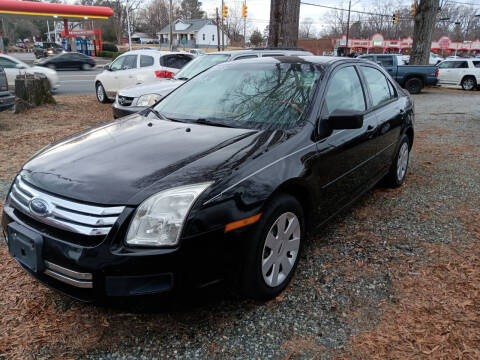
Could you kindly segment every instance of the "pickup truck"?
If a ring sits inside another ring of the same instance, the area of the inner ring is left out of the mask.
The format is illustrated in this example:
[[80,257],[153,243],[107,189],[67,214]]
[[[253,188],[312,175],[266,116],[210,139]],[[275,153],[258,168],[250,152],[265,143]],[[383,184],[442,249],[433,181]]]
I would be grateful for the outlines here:
[[359,58],[372,61],[384,67],[392,77],[394,79],[411,94],[418,94],[426,86],[432,86],[437,84],[438,80],[438,68],[433,65],[403,65],[404,63],[401,56],[393,54],[370,54],[359,56]]
[[15,96],[14,96],[9,92],[8,88],[8,84],[5,72],[2,66],[0,66],[0,111],[3,111],[8,109],[14,106]]

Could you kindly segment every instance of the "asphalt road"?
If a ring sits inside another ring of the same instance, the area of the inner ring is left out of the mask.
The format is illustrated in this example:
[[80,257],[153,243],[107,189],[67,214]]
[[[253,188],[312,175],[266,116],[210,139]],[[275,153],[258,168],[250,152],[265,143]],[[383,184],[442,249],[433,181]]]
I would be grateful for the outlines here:
[[103,70],[101,69],[93,69],[95,70],[83,71],[68,71],[57,70],[59,78],[59,87],[54,91],[54,95],[72,95],[91,94],[95,93],[94,82],[95,76]]

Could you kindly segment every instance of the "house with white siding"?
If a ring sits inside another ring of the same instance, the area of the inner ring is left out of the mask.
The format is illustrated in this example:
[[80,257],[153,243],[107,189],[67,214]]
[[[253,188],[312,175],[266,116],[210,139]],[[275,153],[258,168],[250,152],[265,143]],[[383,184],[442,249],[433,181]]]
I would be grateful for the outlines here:
[[[173,23],[173,45],[180,47],[199,48],[216,47],[218,43],[217,34],[217,26],[213,20],[209,19],[193,19],[189,20],[179,19]],[[161,31],[157,33],[161,44],[166,47],[169,43],[169,38],[170,30],[167,24]],[[229,44],[228,38],[225,34],[225,40],[224,38],[225,45]]]

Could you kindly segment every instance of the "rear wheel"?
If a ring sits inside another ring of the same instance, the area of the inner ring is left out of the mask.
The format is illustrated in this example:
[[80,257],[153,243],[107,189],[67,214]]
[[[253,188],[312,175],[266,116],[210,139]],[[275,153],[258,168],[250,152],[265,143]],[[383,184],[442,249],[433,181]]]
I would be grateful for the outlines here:
[[476,80],[473,76],[467,76],[463,78],[461,82],[461,87],[462,85],[463,90],[470,91],[475,89],[477,85]]
[[416,94],[420,93],[423,87],[423,83],[421,79],[417,78],[409,78],[405,83],[405,87],[410,94]]
[[292,195],[282,194],[272,200],[268,205],[259,222],[250,235],[247,243],[245,255],[245,264],[242,274],[241,284],[243,292],[246,296],[257,299],[267,300],[275,297],[285,289],[293,275],[297,265],[304,235],[304,220],[302,208],[298,201]]
[[409,141],[407,136],[403,134],[397,153],[389,171],[389,172],[384,179],[384,185],[394,188],[401,186],[405,180],[408,167],[410,146],[409,145]]
[[102,103],[107,103],[108,101],[108,99],[106,93],[102,84],[100,83],[102,82],[97,82],[96,87],[96,96],[98,101]]

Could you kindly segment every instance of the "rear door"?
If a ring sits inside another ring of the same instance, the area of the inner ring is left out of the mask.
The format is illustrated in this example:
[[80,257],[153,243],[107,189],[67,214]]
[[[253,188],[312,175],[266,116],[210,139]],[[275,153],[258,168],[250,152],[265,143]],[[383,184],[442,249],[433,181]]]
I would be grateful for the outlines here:
[[368,111],[368,94],[361,81],[358,68],[354,65],[346,65],[336,69],[329,77],[322,107],[319,125],[319,134],[324,131],[328,117],[334,110],[352,110],[364,113],[363,128],[355,129],[335,130],[328,136],[317,142],[317,148],[318,154],[315,166],[315,172],[318,179],[321,193],[320,206],[320,211],[325,218],[333,215],[333,211],[348,203],[377,172],[375,160],[377,149],[376,137],[377,121],[375,115]]
[[453,83],[459,85],[464,76],[469,74],[469,69],[468,62],[469,61],[465,60],[463,61],[455,61],[454,64],[454,68],[451,72],[452,76],[451,75],[451,79]]
[[404,116],[403,108],[398,100],[399,98],[396,88],[390,80],[378,69],[372,66],[366,65],[361,65],[360,68],[364,83],[370,96],[370,112],[375,115],[377,124],[378,131],[376,141],[377,146],[375,162],[379,165],[375,166],[380,170],[390,167],[395,150],[395,146],[398,141]]
[[439,72],[438,76],[438,80],[439,84],[451,84],[455,82],[454,80],[455,76],[454,71],[456,70],[453,70],[455,66],[455,61],[442,61],[438,66]]

